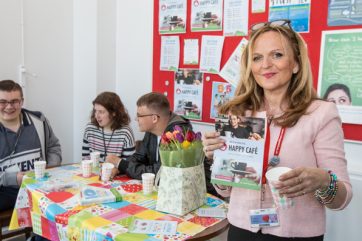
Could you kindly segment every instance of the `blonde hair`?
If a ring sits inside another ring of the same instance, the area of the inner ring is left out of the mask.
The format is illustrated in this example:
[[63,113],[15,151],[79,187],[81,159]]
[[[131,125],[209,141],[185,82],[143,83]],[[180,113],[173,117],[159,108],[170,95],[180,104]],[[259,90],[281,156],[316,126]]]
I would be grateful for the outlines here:
[[295,125],[301,116],[305,114],[308,107],[313,100],[317,98],[316,92],[313,88],[313,81],[310,64],[308,56],[308,51],[305,43],[301,36],[288,27],[278,26],[271,26],[267,23],[266,25],[254,32],[253,32],[247,45],[243,53],[241,61],[241,79],[236,89],[234,98],[222,106],[219,110],[221,114],[233,113],[239,115],[244,115],[245,111],[249,110],[253,113],[260,110],[264,104],[264,91],[257,83],[251,71],[251,67],[253,51],[256,39],[262,34],[271,31],[276,32],[285,37],[291,48],[296,62],[299,66],[299,71],[291,76],[292,78],[289,84],[286,97],[288,102],[288,107],[282,115],[274,119],[275,123],[284,127],[290,127]]

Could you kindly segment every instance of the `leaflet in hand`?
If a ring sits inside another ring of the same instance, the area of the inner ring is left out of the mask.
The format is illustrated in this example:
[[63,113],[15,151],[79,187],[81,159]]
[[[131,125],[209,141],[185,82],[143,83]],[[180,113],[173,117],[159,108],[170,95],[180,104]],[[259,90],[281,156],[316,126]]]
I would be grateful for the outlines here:
[[211,182],[216,184],[230,186],[259,190],[261,186],[261,180],[263,167],[263,163],[266,123],[265,113],[258,113],[258,117],[250,117],[231,115],[216,119],[215,127],[216,131],[220,132],[222,138],[226,140],[224,147],[214,151],[214,161],[212,167]]
[[110,189],[98,187],[88,186],[83,186],[81,190],[80,197],[80,201],[81,205],[85,205],[103,203],[115,202],[122,201],[122,197],[118,190],[116,188],[112,188]]

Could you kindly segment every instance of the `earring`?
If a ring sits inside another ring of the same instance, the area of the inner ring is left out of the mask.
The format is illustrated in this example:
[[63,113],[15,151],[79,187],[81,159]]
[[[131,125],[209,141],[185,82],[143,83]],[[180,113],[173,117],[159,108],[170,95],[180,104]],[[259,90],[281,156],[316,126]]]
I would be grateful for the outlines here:
[[298,68],[294,68],[292,72],[294,73],[292,74],[296,74],[298,72]]

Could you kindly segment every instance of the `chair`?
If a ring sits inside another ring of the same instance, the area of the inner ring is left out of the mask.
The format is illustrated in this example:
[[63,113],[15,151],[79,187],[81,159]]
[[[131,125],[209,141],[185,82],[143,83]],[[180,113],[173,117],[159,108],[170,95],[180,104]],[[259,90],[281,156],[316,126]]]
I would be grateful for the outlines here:
[[23,228],[16,230],[7,232],[4,235],[2,231],[3,227],[9,226],[11,218],[13,211],[13,209],[10,209],[5,211],[0,212],[0,240],[2,240],[20,235],[21,234],[25,234],[26,239],[30,237],[32,232],[32,228],[26,227],[28,228]]

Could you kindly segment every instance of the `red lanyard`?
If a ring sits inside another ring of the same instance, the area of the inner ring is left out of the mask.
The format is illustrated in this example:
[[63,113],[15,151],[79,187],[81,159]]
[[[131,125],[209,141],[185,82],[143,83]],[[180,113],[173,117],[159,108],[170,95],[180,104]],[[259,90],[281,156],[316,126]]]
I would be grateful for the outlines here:
[[[268,168],[269,163],[269,159],[270,139],[270,129],[271,121],[269,121],[268,120],[266,137],[264,154],[263,163],[263,168],[262,183],[264,184],[266,183],[266,179],[265,174]],[[278,139],[274,150],[274,154],[273,158],[279,158],[279,155],[282,144],[284,137],[286,128],[284,127],[282,127],[280,131]]]

